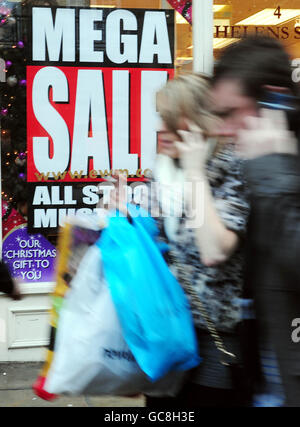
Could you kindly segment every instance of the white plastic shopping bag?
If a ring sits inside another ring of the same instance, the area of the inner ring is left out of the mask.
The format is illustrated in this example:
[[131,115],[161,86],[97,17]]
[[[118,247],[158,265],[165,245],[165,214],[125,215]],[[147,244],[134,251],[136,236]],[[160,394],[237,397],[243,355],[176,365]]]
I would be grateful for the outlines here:
[[184,376],[184,372],[172,372],[162,379],[154,383],[149,380],[137,364],[124,339],[118,318],[106,283],[102,273],[100,250],[95,246],[91,246],[85,255],[71,284],[71,288],[66,297],[60,314],[55,343],[54,358],[44,386],[48,393],[78,395],[132,395],[140,393],[156,396],[173,396],[181,386]]

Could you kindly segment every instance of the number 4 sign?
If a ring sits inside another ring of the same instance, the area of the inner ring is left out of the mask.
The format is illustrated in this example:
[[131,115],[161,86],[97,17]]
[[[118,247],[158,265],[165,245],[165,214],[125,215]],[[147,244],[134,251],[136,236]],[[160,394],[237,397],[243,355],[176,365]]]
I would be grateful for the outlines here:
[[274,17],[275,16],[279,17],[277,18],[280,19],[282,15],[281,12],[281,8],[282,7],[278,6],[275,11],[274,13]]

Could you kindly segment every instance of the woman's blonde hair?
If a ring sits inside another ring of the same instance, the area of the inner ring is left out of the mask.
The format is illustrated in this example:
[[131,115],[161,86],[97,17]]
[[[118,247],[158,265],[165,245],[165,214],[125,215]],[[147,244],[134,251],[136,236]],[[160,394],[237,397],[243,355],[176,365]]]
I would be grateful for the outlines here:
[[210,111],[211,107],[210,86],[210,79],[206,76],[200,74],[193,73],[189,74],[184,74],[174,79],[168,81],[166,85],[157,93],[157,109],[162,119],[169,130],[175,133],[180,129],[180,121],[183,117],[198,125],[202,130],[204,134],[209,134],[216,120],[215,116]]

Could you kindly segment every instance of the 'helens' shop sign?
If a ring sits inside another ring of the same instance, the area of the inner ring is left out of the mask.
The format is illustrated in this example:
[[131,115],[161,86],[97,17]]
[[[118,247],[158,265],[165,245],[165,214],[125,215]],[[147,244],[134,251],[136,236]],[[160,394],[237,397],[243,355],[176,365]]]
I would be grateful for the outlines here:
[[[142,180],[153,167],[156,152],[158,115],[156,109],[155,94],[174,74],[174,10],[159,10],[100,8],[66,8],[32,7],[30,40],[27,67],[27,131],[28,165],[27,178],[30,188],[32,208],[29,213],[29,227],[31,231],[40,231],[57,228],[59,223],[54,221],[53,208],[58,211],[71,205],[73,209],[85,208],[83,201],[84,185],[96,184],[116,169],[126,171],[132,181]],[[52,208],[51,219],[47,213]],[[60,195],[53,199],[53,192]]]

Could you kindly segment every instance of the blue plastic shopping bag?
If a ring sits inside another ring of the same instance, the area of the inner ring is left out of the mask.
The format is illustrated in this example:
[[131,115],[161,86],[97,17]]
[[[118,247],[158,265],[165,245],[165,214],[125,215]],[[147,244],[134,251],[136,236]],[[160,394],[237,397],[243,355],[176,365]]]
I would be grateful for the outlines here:
[[169,269],[155,240],[158,231],[155,222],[151,217],[139,216],[139,208],[130,206],[131,221],[121,215],[110,218],[108,226],[102,233],[96,245],[101,249],[104,274],[123,330],[124,337],[140,368],[154,381],[162,377],[171,370],[188,370],[200,364],[195,331],[188,301],[180,285]]

